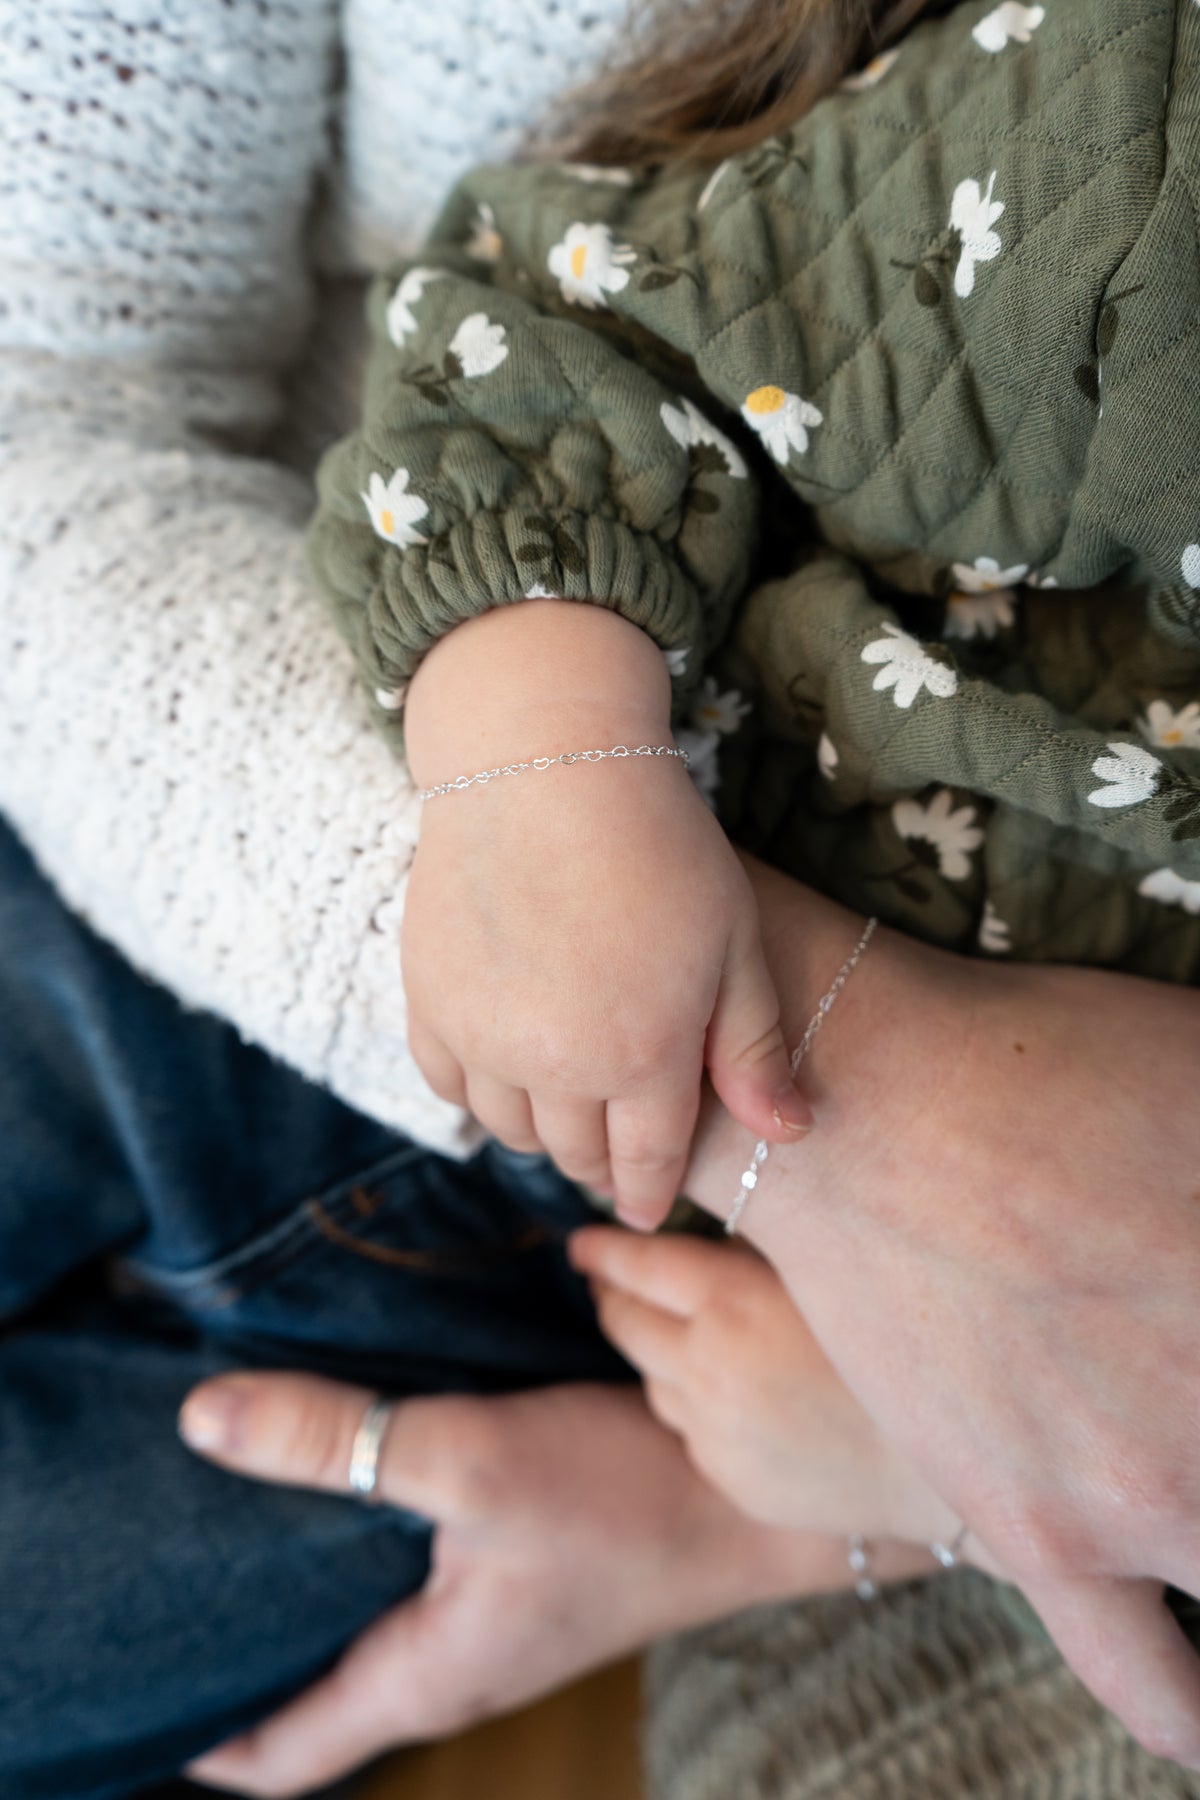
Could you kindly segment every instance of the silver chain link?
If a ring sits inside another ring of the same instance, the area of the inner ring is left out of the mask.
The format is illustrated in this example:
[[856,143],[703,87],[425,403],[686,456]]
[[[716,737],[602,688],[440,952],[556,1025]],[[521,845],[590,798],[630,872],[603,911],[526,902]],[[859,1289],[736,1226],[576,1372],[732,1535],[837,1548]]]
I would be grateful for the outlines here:
[[689,763],[689,756],[686,750],[672,746],[644,744],[633,748],[621,744],[608,749],[591,749],[567,752],[554,757],[542,757],[483,770],[418,791],[418,798],[422,803],[453,792],[461,792],[475,785],[484,785],[495,779],[528,771],[542,772],[553,766],[567,766],[580,762],[596,763],[604,760],[640,757],[672,758],[682,761],[686,769]]
[[[830,987],[820,1001],[790,1059],[791,1072],[794,1077],[833,1007],[838,996],[866,951],[879,923],[877,917],[871,917],[852,953],[841,966]],[[757,1185],[761,1167],[769,1155],[769,1144],[761,1138],[756,1144],[749,1165],[740,1177],[740,1186],[725,1224],[726,1235],[734,1235],[751,1194]]]

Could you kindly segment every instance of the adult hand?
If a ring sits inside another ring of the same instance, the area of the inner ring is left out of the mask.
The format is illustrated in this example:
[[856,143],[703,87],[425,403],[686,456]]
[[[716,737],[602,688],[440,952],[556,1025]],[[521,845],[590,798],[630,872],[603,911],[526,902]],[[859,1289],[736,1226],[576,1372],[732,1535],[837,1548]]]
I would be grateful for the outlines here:
[[[1034,1603],[1070,1664],[1150,1750],[1200,1767],[1200,1666],[1161,1600],[1164,1581],[1200,1595],[1200,1113],[1194,1099],[1200,1060],[1200,999],[1190,992],[1105,972],[976,964],[884,932],[847,986],[806,1067],[818,1125],[804,1144],[773,1148],[744,1217],[744,1232],[775,1264],[834,1365],[882,1428],[922,1471]],[[861,930],[861,922],[759,865],[751,865],[769,956],[795,1043],[820,993]],[[710,1107],[698,1133],[688,1191],[720,1215],[728,1213],[750,1147],[745,1134]]]
[[[440,1736],[526,1702],[657,1637],[771,1599],[849,1585],[845,1541],[754,1525],[716,1495],[689,1466],[678,1440],[655,1422],[635,1390],[572,1385],[495,1399],[431,1398],[398,1403],[381,1448],[376,1494],[384,1502],[418,1511],[437,1521],[432,1578],[420,1594],[386,1614],[350,1647],[335,1670],[271,1719],[195,1762],[187,1773],[201,1783],[254,1796],[294,1795],[332,1781],[393,1746]],[[351,1445],[371,1395],[315,1376],[259,1374],[222,1377],[193,1392],[180,1425],[193,1445],[231,1470],[265,1480],[346,1493]],[[926,1571],[929,1557],[885,1545],[875,1559],[882,1578]]]

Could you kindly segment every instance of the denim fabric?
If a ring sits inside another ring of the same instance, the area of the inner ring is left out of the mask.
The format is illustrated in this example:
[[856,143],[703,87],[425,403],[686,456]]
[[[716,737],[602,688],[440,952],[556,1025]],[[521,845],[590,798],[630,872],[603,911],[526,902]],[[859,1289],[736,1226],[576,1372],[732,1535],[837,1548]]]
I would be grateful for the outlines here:
[[623,1378],[626,1369],[598,1335],[585,1288],[562,1257],[562,1235],[590,1215],[585,1200],[547,1164],[491,1146],[465,1167],[433,1155],[355,1113],[138,977],[62,908],[13,836],[0,825],[0,1793],[7,1800],[114,1800],[147,1787],[310,1682],[378,1612],[417,1589],[428,1571],[429,1526],[411,1514],[251,1483],[198,1461],[176,1439],[175,1413],[191,1385],[220,1368],[253,1364],[311,1368],[396,1392],[495,1391],[551,1381]]

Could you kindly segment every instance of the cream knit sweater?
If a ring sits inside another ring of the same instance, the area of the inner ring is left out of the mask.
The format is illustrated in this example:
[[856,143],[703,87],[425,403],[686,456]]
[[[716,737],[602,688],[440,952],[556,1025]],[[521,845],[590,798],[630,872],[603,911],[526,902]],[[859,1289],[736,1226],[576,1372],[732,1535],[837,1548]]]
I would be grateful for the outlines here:
[[309,586],[302,540],[312,501],[307,475],[318,450],[355,418],[361,281],[385,259],[416,247],[441,196],[470,163],[507,153],[526,123],[597,59],[615,27],[623,0],[346,1],[107,0],[0,1],[0,804],[73,907],[141,969],[359,1107],[443,1150],[463,1152],[473,1140],[466,1119],[428,1092],[408,1054],[397,936],[418,818],[408,778],[369,726],[348,657]]

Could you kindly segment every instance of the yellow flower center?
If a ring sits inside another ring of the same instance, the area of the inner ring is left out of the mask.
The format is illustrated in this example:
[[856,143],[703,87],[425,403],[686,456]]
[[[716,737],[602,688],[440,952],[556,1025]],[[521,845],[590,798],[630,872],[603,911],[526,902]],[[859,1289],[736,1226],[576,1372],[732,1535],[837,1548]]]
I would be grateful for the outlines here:
[[755,415],[769,415],[781,410],[785,403],[786,396],[783,390],[776,386],[767,385],[757,388],[747,398],[745,405],[746,410]]
[[394,513],[388,508],[383,508],[380,514],[380,521],[383,533],[389,536],[393,535],[395,530]]
[[588,248],[587,244],[578,244],[571,253],[570,264],[572,274],[578,281],[583,276],[587,260]]
[[1160,740],[1161,744],[1166,747],[1177,746],[1182,743],[1183,733],[1177,726],[1163,733]]

